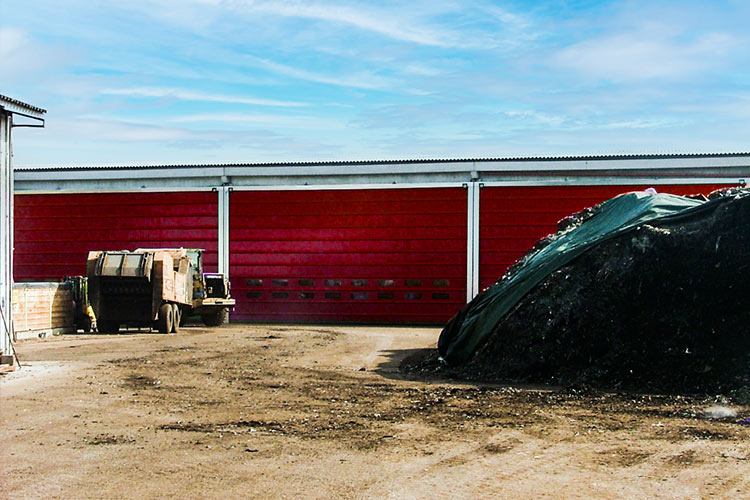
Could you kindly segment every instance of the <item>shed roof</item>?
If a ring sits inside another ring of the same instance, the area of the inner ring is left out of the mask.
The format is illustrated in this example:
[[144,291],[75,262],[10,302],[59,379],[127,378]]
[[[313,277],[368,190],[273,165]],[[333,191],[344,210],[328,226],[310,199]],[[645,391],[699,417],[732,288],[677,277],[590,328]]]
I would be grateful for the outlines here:
[[12,113],[15,113],[34,118],[41,119],[46,112],[46,110],[29,104],[19,100],[0,94],[0,108]]
[[508,158],[303,162],[172,165],[88,166],[72,166],[53,168],[16,168],[15,192],[114,191],[212,189],[218,186],[227,186],[236,189],[263,189],[365,186],[461,185],[473,181],[519,185],[619,184],[712,183],[744,184],[750,176],[750,153],[721,153],[717,154],[678,154]]
[[215,168],[236,168],[301,167],[318,167],[396,165],[472,164],[485,165],[489,163],[505,164],[510,163],[532,163],[551,164],[563,162],[604,162],[622,160],[676,160],[703,159],[709,161],[715,159],[743,158],[746,162],[750,162],[750,152],[732,152],[730,153],[685,153],[663,154],[628,154],[606,155],[556,156],[470,158],[406,159],[364,160],[342,161],[305,161],[218,163],[196,164],[167,164],[99,165],[62,165],[38,167],[16,167],[15,171],[53,172],[66,171],[140,170]]

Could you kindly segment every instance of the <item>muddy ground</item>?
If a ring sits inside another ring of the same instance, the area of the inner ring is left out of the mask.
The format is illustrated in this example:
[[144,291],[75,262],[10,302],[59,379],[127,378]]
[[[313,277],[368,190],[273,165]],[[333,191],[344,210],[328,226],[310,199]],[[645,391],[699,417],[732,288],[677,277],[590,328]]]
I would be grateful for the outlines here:
[[[479,386],[438,379],[406,379],[398,369],[401,359],[436,345],[439,329],[230,325],[219,329],[185,328],[179,335],[133,334],[110,336],[66,336],[18,344],[23,369],[0,379],[0,479],[4,498],[321,498],[361,499],[522,498],[750,498],[750,426],[740,423],[750,415],[750,408],[724,403],[721,398],[622,394],[552,388]],[[737,414],[714,420],[704,417],[705,409],[720,403]]]

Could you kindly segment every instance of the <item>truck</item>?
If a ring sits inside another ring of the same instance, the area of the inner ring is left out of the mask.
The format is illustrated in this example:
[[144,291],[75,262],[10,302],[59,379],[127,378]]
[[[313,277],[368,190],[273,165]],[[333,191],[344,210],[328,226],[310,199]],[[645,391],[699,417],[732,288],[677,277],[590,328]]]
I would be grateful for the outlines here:
[[102,333],[117,333],[122,326],[155,329],[162,333],[176,333],[186,317],[198,315],[207,326],[219,326],[226,321],[229,309],[236,304],[230,293],[230,284],[226,276],[220,273],[203,273],[203,249],[187,248],[169,248],[147,249],[140,248],[133,251],[92,251],[88,253],[87,266],[88,298],[97,321],[98,331]]

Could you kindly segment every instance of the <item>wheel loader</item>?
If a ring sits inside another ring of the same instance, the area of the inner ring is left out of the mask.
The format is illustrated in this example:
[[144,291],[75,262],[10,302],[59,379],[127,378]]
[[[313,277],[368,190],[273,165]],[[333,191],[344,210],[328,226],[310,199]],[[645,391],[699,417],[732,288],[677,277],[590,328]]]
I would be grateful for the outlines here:
[[230,284],[223,274],[202,272],[202,249],[137,249],[133,251],[89,251],[87,263],[88,297],[96,317],[99,333],[117,333],[122,326],[155,329],[162,333],[176,333],[185,317],[199,315],[207,326],[219,326],[225,322],[229,308],[235,305],[235,300],[230,297]]

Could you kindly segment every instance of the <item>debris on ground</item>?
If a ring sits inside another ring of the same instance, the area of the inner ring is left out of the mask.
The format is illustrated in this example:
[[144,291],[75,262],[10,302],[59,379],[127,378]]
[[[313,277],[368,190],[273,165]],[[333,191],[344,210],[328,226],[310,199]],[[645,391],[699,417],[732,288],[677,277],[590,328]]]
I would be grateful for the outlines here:
[[[449,365],[441,370],[462,378],[485,381],[516,381],[677,393],[709,392],[733,395],[743,400],[750,392],[750,309],[746,304],[750,293],[750,188],[733,188],[713,193],[707,198],[630,192],[562,220],[558,232],[543,239],[494,285],[483,292],[448,324],[440,336],[439,355]],[[627,223],[598,241],[587,228],[597,224],[619,198],[637,196],[634,203],[673,204],[678,208],[673,214],[659,212],[653,217],[619,217]],[[556,268],[549,271],[521,295],[508,306],[502,294],[516,280],[528,277],[528,268],[552,249],[560,254],[581,241],[581,233],[593,243]],[[436,370],[438,356],[411,364],[413,370]],[[497,313],[499,303],[509,310]]]
[[734,409],[723,406],[713,406],[706,409],[701,414],[702,418],[712,420],[733,419],[737,417],[737,413]]

